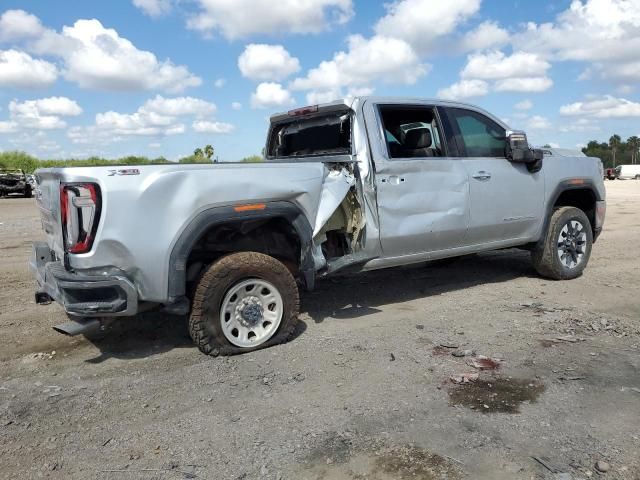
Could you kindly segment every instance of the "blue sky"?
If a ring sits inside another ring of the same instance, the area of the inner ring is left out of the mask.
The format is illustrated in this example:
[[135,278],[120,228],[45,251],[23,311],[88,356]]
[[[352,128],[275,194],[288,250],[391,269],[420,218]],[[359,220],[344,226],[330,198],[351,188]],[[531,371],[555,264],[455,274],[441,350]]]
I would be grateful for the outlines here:
[[24,150],[43,158],[140,155],[179,158],[210,142],[221,160],[233,160],[261,152],[270,113],[343,96],[366,94],[451,98],[478,104],[507,121],[512,127],[526,129],[533,143],[575,148],[591,139],[606,140],[614,132],[624,137],[640,134],[640,0],[586,0],[543,2],[499,0],[401,0],[382,2],[355,0],[234,0],[67,0],[60,2],[33,0],[3,0],[0,9],[0,150]]

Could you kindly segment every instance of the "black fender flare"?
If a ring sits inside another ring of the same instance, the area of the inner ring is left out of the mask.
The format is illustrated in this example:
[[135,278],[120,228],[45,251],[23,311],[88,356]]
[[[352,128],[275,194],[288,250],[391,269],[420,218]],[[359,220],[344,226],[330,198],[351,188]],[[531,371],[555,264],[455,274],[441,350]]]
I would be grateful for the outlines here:
[[[555,204],[563,193],[573,190],[588,190],[593,193],[596,202],[604,200],[599,193],[591,178],[574,178],[560,182],[549,197],[549,201],[546,206],[543,227],[541,231],[540,240],[535,244],[539,245],[544,241],[554,209]],[[594,230],[594,241],[595,243],[596,233]],[[595,224],[591,227],[595,229]]]
[[188,258],[194,245],[206,231],[213,227],[237,220],[283,218],[291,224],[299,237],[301,249],[299,263],[300,272],[303,276],[307,290],[313,290],[315,283],[315,268],[312,253],[312,246],[313,230],[302,210],[291,202],[281,201],[263,203],[266,207],[259,209],[238,211],[232,206],[213,207],[200,212],[179,234],[170,254],[168,280],[168,295],[169,303],[174,303],[186,295],[186,270]]

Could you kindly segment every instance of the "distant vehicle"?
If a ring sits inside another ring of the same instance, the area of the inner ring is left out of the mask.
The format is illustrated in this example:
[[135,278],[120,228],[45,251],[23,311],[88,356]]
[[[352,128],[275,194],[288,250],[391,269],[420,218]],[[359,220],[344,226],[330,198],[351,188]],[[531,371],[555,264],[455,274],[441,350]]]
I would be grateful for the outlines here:
[[27,178],[23,170],[17,169],[13,170],[5,169],[0,169],[0,197],[8,195],[12,193],[17,193],[21,194],[26,198],[31,198],[33,189]]
[[614,168],[607,168],[604,172],[604,178],[610,180],[615,180],[616,178],[616,169]]
[[618,165],[615,170],[616,174],[616,178],[621,179],[633,179],[640,180],[640,165]]

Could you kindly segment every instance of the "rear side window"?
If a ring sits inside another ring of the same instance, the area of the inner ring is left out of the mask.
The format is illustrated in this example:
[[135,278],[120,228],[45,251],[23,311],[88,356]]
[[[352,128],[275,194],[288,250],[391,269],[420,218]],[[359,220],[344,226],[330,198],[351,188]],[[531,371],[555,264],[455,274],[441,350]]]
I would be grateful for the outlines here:
[[505,157],[506,136],[506,130],[489,118],[477,112],[461,109],[451,108],[447,110],[457,142],[459,148],[466,157]]
[[443,156],[440,131],[436,119],[435,112],[432,107],[408,105],[381,105],[379,109],[386,140],[389,158],[414,158],[439,157]]
[[351,113],[340,113],[299,119],[292,122],[274,125],[271,131],[268,150],[268,156],[272,158],[286,158],[312,156],[352,154],[351,139]]

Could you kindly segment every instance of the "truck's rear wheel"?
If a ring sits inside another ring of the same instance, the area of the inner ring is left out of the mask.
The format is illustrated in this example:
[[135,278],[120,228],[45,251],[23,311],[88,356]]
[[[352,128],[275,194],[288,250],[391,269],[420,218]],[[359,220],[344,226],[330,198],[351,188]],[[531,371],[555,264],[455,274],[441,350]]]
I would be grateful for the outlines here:
[[298,320],[299,306],[299,295],[297,285],[292,275],[285,265],[272,257],[256,252],[239,252],[224,257],[215,262],[205,271],[195,291],[189,323],[190,334],[195,343],[202,352],[213,356],[238,354],[286,342],[293,333]]
[[534,267],[539,274],[550,279],[561,280],[572,279],[581,275],[589,260],[593,241],[593,235],[589,219],[583,211],[574,207],[562,207],[553,212],[546,235],[542,244],[532,251],[532,260]]

